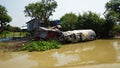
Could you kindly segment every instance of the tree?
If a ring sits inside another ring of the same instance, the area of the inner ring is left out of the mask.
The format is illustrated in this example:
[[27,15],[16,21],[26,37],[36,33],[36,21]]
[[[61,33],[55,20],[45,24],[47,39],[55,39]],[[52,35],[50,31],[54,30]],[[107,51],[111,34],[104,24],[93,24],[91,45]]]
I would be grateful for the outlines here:
[[103,37],[104,35],[104,33],[103,33],[106,28],[102,26],[106,23],[106,20],[102,18],[97,14],[89,11],[90,12],[85,12],[83,15],[79,14],[78,18],[77,29],[91,29],[95,31],[97,35],[97,37]]
[[37,18],[44,19],[46,22],[52,14],[54,11],[55,13],[55,9],[57,6],[57,2],[54,0],[41,0],[40,2],[32,3],[26,6],[25,7],[25,11],[24,9],[25,15],[26,16],[28,16],[32,18]]
[[110,0],[110,1],[106,3],[105,8],[106,6],[106,10],[104,14],[107,21],[106,26],[108,29],[110,34],[111,31],[113,34],[114,30],[113,32],[115,25],[116,27],[116,22],[119,22],[120,20],[120,0]]
[[21,30],[21,28],[19,27],[13,27],[13,31],[16,32],[20,32]]
[[61,22],[62,20],[61,27],[62,25],[62,30],[67,31],[68,30],[72,30],[76,29],[77,21],[78,20],[77,16],[73,13],[69,13],[65,14],[63,17],[62,15]]
[[110,1],[106,3],[105,7],[106,7],[105,15],[106,19],[114,23],[120,19],[120,0],[110,0]]
[[2,32],[4,28],[7,24],[8,23],[13,19],[7,14],[7,11],[5,7],[1,5],[0,6],[0,32]]

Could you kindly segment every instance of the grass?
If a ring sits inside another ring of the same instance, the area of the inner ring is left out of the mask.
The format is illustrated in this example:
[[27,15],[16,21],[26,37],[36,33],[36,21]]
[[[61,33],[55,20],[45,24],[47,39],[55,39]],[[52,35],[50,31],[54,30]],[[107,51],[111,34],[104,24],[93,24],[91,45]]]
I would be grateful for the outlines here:
[[50,40],[48,41],[34,41],[30,43],[23,45],[20,50],[25,51],[31,51],[29,52],[34,51],[43,51],[53,49],[57,49],[61,47],[61,44],[54,40]]
[[4,31],[4,32],[0,34],[0,38],[7,37],[22,37],[26,36],[27,32],[22,32],[20,35],[20,32],[14,32]]

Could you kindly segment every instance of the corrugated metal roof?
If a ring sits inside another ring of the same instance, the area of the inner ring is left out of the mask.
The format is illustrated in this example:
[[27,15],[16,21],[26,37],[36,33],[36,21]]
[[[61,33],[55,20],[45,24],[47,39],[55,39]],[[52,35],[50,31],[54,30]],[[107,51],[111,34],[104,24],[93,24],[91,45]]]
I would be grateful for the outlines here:
[[47,28],[43,27],[38,27],[41,29],[47,31],[60,31],[57,29]]

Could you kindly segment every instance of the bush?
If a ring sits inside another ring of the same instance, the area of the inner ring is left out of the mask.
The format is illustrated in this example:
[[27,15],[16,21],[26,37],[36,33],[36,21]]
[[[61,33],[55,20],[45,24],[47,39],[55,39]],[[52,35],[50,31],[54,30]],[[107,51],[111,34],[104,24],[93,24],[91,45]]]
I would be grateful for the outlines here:
[[43,51],[53,49],[57,49],[61,47],[61,44],[54,40],[51,40],[47,41],[34,41],[28,44],[23,45],[20,50],[25,51],[25,50],[30,51]]
[[61,19],[62,23],[61,21],[62,30],[65,31],[71,30],[75,30],[76,28],[78,18],[77,15],[76,15],[73,13],[68,13],[64,15],[64,17],[63,15]]
[[116,25],[113,29],[114,32],[120,33],[120,25]]

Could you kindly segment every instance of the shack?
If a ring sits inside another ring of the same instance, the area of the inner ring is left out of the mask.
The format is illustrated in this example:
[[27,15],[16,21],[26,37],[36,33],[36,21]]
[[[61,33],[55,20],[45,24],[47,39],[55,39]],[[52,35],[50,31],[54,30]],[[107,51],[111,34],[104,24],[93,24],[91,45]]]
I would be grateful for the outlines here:
[[34,30],[39,28],[39,26],[41,26],[40,20],[41,21],[39,18],[34,18],[36,19],[33,19],[29,21],[25,24],[27,24],[27,31],[30,31],[28,32],[33,31],[34,31]]
[[43,39],[55,39],[62,42],[76,42],[83,41],[94,40],[96,36],[96,35],[94,31],[90,29],[82,30],[76,30],[63,32],[59,30],[61,27],[60,25],[61,21],[60,20],[56,20],[50,21],[50,24],[46,27],[43,25],[45,24],[44,20],[40,20],[39,18],[34,18],[36,19],[33,19],[28,22],[27,23],[27,29],[30,35],[31,36],[35,38],[36,40]]
[[39,29],[36,29],[34,33],[34,37],[37,39],[57,39],[60,35],[61,31],[58,30],[60,29],[54,28],[55,29],[51,28],[39,27]]

